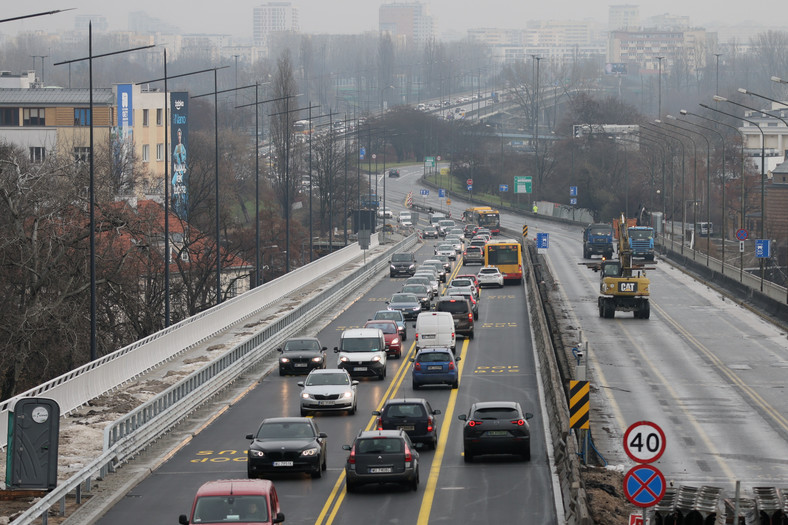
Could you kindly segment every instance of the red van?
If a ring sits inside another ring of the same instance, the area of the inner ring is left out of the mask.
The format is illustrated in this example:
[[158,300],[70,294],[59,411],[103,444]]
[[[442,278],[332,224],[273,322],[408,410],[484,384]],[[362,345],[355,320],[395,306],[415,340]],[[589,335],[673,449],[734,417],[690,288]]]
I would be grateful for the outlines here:
[[237,525],[252,524],[272,524],[284,522],[285,518],[281,510],[274,484],[269,480],[235,479],[206,482],[200,487],[196,494],[190,516],[184,515],[179,516],[180,525],[218,523],[233,523]]

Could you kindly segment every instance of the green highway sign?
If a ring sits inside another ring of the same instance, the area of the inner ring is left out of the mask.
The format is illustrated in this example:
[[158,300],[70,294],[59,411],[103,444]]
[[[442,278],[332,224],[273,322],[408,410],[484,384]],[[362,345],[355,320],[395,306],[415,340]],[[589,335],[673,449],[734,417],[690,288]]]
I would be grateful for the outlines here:
[[514,176],[514,191],[516,194],[525,193],[529,194],[532,193],[532,176]]

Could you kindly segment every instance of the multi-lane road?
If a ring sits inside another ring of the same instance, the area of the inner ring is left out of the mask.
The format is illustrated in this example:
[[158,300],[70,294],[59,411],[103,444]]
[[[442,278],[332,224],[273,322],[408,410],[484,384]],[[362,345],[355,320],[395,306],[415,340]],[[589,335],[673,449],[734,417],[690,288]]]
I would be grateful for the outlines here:
[[[411,389],[409,356],[414,355],[412,325],[406,343],[408,354],[399,360],[389,360],[386,381],[362,379],[358,387],[358,412],[354,415],[330,414],[314,416],[321,431],[328,433],[328,472],[320,479],[311,479],[308,475],[288,474],[273,477],[288,523],[309,524],[396,523],[557,523],[556,501],[545,442],[545,426],[539,398],[524,290],[519,286],[507,286],[501,289],[483,289],[474,339],[458,341],[461,377],[459,390],[446,387],[425,387],[416,392]],[[264,377],[128,494],[98,522],[108,524],[175,523],[179,514],[188,512],[196,489],[207,480],[246,477],[246,434],[254,432],[263,418],[299,414],[299,377],[281,377],[275,372]],[[439,418],[439,443],[436,450],[421,450],[420,486],[417,492],[394,486],[370,486],[350,495],[345,492],[343,471],[347,453],[340,448],[351,443],[356,433],[373,425],[372,413],[387,399],[396,397],[423,397],[442,412]],[[467,465],[462,459],[462,423],[456,416],[467,412],[472,402],[486,400],[516,400],[531,414],[532,458],[526,462],[513,457],[480,458]],[[385,276],[315,335],[329,348],[330,367],[337,366],[333,350],[343,329],[362,326],[375,310],[386,308],[385,301],[402,286],[405,279]],[[421,245],[416,257],[421,261],[431,257],[434,241]],[[477,272],[478,266],[465,267]]]

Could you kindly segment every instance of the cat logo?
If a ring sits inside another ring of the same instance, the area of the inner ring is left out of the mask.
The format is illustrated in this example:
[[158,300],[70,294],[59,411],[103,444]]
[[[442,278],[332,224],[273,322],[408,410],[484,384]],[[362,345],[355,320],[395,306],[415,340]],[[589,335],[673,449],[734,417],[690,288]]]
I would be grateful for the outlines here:
[[624,292],[633,293],[637,291],[637,283],[635,282],[620,282],[619,285],[619,292]]

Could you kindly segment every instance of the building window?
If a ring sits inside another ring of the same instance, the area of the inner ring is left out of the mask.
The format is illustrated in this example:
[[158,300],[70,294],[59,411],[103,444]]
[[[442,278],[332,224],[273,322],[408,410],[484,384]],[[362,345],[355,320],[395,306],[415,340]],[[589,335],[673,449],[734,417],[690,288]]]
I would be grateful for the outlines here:
[[23,126],[45,126],[45,108],[23,108]]
[[145,143],[142,147],[142,161],[145,162],[149,162],[150,152],[150,145],[146,144]]
[[162,126],[163,124],[163,110],[161,109],[157,109],[156,112],[156,125],[158,126]]
[[159,161],[163,161],[164,159],[164,144],[160,143],[156,145],[156,160]]
[[0,126],[19,126],[19,108],[2,108],[0,111]]
[[30,161],[34,163],[43,163],[45,160],[45,147],[30,147],[29,149],[30,157]]
[[147,109],[143,109],[143,126],[149,126],[149,110]]
[[74,147],[73,150],[74,158],[76,162],[85,162],[89,161],[90,157],[90,147]]
[[91,122],[90,115],[90,108],[74,108],[74,126],[90,126]]

